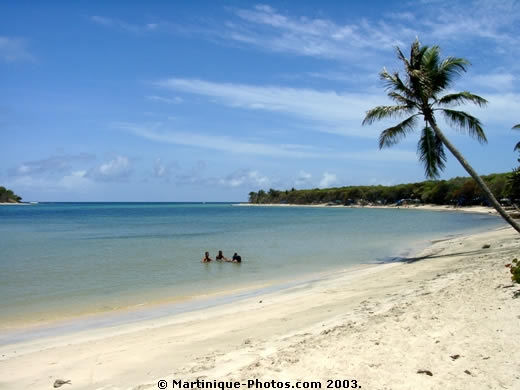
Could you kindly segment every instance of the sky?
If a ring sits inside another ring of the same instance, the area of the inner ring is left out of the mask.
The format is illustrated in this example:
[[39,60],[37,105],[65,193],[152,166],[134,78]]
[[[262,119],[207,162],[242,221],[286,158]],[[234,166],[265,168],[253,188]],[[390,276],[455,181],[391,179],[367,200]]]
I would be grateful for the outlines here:
[[[510,128],[520,122],[520,1],[511,1],[285,1],[267,2],[233,1],[18,1],[0,2],[0,182],[28,201],[246,201],[249,191],[376,184],[388,185],[425,180],[424,171],[416,155],[418,134],[412,134],[391,149],[378,149],[378,134],[394,122],[361,126],[365,113],[374,106],[390,103],[378,74],[382,69],[401,70],[395,54],[396,46],[407,52],[415,37],[426,45],[439,45],[443,56],[465,57],[472,65],[453,86],[453,91],[469,90],[489,100],[487,108],[461,107],[481,119],[489,142],[484,145],[439,121],[448,136],[480,174],[510,171],[518,162],[513,148],[520,135]],[[451,154],[441,178],[468,176]]]

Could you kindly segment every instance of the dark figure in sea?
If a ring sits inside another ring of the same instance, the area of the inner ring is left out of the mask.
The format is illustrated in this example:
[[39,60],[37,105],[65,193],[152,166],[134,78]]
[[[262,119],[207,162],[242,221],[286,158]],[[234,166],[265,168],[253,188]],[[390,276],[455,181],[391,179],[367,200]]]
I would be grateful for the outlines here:
[[203,263],[207,263],[212,261],[212,260],[209,256],[209,252],[206,251],[204,256],[201,261]]
[[242,261],[241,256],[239,255],[235,252],[232,258],[232,262],[241,263]]
[[230,260],[224,256],[222,250],[219,250],[218,253],[217,257],[216,255],[216,260],[219,261],[224,261],[229,262]]

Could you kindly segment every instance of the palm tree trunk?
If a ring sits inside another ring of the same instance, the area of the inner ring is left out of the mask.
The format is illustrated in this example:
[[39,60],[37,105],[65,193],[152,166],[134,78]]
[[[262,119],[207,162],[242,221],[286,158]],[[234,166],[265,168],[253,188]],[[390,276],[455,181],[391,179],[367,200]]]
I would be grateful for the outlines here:
[[470,175],[477,183],[493,206],[497,211],[514,229],[520,233],[520,225],[512,219],[510,215],[505,211],[496,199],[486,184],[476,172],[469,164],[462,155],[446,137],[437,125],[434,120],[427,120],[432,127],[437,135]]

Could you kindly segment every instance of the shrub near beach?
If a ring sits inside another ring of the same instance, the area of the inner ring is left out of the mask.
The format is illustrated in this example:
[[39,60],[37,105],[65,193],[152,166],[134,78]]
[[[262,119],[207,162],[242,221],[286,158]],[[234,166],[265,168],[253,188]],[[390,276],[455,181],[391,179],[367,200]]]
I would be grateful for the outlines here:
[[512,276],[511,277],[513,282],[520,283],[520,263],[516,257],[514,260],[513,258],[512,264],[509,265]]

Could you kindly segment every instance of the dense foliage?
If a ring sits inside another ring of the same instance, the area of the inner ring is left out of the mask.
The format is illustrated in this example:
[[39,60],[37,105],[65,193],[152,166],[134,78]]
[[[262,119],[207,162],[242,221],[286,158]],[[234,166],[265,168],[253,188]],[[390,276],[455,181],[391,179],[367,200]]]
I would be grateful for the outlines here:
[[0,203],[16,203],[21,201],[22,199],[21,197],[17,195],[11,190],[9,190],[4,187],[0,186]]
[[[263,190],[249,193],[249,203],[261,203],[315,204],[332,203],[345,205],[370,203],[385,204],[394,204],[402,200],[408,200],[408,202],[415,202],[451,205],[468,205],[487,204],[487,200],[473,179],[466,177],[457,177],[449,180],[432,180],[415,183],[402,184],[391,186],[352,186],[322,189],[287,190],[283,191],[271,189],[267,192]],[[510,198],[512,194],[520,194],[520,183],[516,184],[511,179],[512,173],[501,173],[481,176],[498,199]],[[516,197],[512,199],[520,199]]]
[[513,258],[512,264],[509,265],[512,276],[512,280],[513,282],[520,283],[520,262],[515,258],[514,260]]

